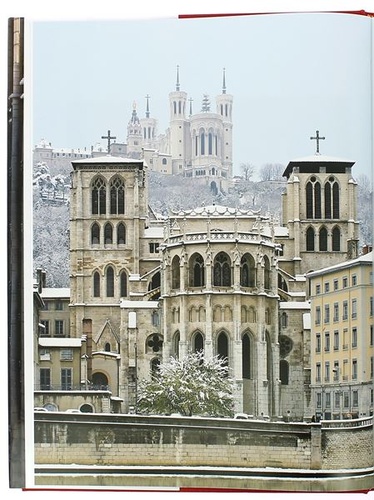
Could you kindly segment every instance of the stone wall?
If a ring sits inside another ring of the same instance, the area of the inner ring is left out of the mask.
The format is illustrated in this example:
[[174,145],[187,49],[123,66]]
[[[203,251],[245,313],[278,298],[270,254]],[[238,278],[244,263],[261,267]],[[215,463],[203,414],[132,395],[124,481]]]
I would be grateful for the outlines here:
[[322,429],[320,424],[270,422],[246,420],[172,417],[156,417],[131,415],[65,414],[54,412],[37,414],[35,421],[35,463],[40,464],[114,465],[122,466],[161,465],[232,467],[249,467],[253,468],[278,467],[293,469],[328,469],[365,468],[373,466],[373,452],[372,421],[367,418],[367,424],[348,429],[344,428]]

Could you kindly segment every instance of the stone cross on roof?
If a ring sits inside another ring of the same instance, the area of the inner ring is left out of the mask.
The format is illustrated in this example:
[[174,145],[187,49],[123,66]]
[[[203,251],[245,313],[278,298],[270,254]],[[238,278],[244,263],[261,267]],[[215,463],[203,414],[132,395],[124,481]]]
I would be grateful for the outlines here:
[[111,139],[116,139],[116,137],[115,136],[111,136],[110,134],[110,130],[108,130],[107,136],[103,136],[100,138],[105,139],[107,139],[108,143],[107,149],[108,153],[109,155],[110,153],[110,149]]
[[316,136],[314,137],[310,137],[311,140],[316,140],[316,154],[319,154],[319,141],[321,140],[325,140],[325,137],[321,137],[319,136],[319,132],[317,129],[316,134]]

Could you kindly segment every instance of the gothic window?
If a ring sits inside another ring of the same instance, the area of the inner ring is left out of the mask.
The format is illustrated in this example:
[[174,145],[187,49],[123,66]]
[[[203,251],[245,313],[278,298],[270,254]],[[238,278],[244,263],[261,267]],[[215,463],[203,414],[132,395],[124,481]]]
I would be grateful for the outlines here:
[[190,286],[194,287],[205,286],[205,277],[204,262],[202,256],[199,254],[195,254],[191,257],[189,266],[190,272]]
[[288,362],[284,360],[280,360],[280,364],[279,366],[280,372],[279,377],[282,385],[288,385],[289,381],[289,366]]
[[180,287],[180,259],[178,256],[174,256],[171,267],[173,268],[171,269],[172,275],[172,288],[175,289],[179,289]]
[[163,340],[161,336],[155,333],[154,332],[147,340],[147,351],[149,347],[153,351],[151,352],[157,353],[161,351],[162,350]]
[[267,379],[270,383],[273,379],[272,374],[273,374],[273,370],[272,349],[270,336],[268,332],[267,331],[265,335],[266,339],[266,350],[267,354],[266,358],[266,365]]
[[319,232],[319,251],[327,251],[327,235],[328,237],[327,229],[324,227],[322,227]]
[[328,219],[339,219],[339,186],[337,182],[334,177],[330,177],[326,183],[324,188],[325,194],[325,218]]
[[241,323],[246,323],[248,321],[247,316],[247,308],[245,306],[241,306]]
[[240,270],[240,285],[244,287],[254,287],[256,283],[256,277],[255,262],[253,257],[249,254],[245,254],[241,259]]
[[225,332],[221,332],[218,336],[217,341],[217,352],[219,357],[224,360],[224,366],[228,366],[228,338]]
[[110,214],[124,214],[124,182],[118,177],[117,177],[111,181],[110,188]]
[[332,251],[340,251],[340,237],[341,233],[340,232],[340,228],[337,226],[333,228],[332,235]]
[[92,210],[92,214],[96,215],[97,214],[106,214],[106,187],[104,179],[98,176],[93,182],[91,192]]
[[231,272],[230,261],[228,256],[225,252],[221,252],[214,258],[213,277],[213,286],[231,286]]
[[283,312],[281,315],[281,325],[284,329],[285,328],[288,326],[288,317],[286,312]]
[[125,244],[126,242],[126,228],[124,224],[123,223],[119,223],[117,227],[117,244]]
[[127,279],[127,275],[126,271],[121,271],[120,276],[120,295],[121,297],[125,297],[128,295],[127,288],[127,284],[128,280]]
[[284,358],[285,357],[291,352],[293,345],[292,339],[289,337],[285,335],[280,335],[278,341],[279,341],[280,357]]
[[94,294],[93,292],[94,297],[100,297],[100,275],[98,271],[95,271],[93,277],[93,288]]
[[104,348],[105,352],[111,352],[111,347],[110,343],[106,342],[108,343],[106,343]]
[[314,175],[307,184],[306,187],[306,215],[308,219],[321,219],[321,186]]
[[178,331],[174,333],[173,340],[173,354],[175,358],[179,359],[179,350],[180,336],[180,332]]
[[108,267],[106,271],[106,296],[109,297],[114,297],[114,272],[113,267],[109,266]]
[[242,340],[242,375],[243,379],[252,379],[252,341],[248,333],[244,333]]
[[315,234],[314,229],[313,227],[309,227],[306,232],[306,250],[309,251],[314,251],[315,249]]
[[193,351],[196,352],[202,351],[204,348],[204,340],[202,334],[199,332],[197,332],[194,337],[193,340]]
[[105,244],[112,244],[113,242],[113,228],[111,224],[110,223],[106,223],[104,227],[104,240]]
[[96,223],[94,223],[91,228],[91,244],[99,244],[100,242],[100,226]]
[[265,290],[270,290],[270,261],[269,259],[265,254],[264,259],[264,286]]
[[153,358],[151,362],[151,371],[152,375],[157,376],[158,372],[159,374],[159,369],[161,362],[159,358]]

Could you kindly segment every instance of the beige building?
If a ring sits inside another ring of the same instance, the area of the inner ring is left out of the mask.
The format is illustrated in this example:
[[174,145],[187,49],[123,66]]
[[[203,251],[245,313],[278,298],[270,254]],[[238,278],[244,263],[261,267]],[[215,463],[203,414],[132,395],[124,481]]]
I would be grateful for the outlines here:
[[373,414],[374,339],[373,320],[374,305],[373,300],[373,252],[370,251],[354,259],[308,273],[311,307],[311,382],[312,396],[317,415],[325,419],[336,419],[368,416]]

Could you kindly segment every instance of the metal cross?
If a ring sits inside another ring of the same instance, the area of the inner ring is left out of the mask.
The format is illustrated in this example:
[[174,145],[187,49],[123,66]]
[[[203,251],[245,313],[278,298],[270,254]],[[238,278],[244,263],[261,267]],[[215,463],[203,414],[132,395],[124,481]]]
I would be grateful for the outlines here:
[[110,143],[111,139],[116,139],[116,137],[115,136],[111,136],[110,134],[110,130],[108,130],[108,132],[107,136],[103,136],[100,138],[105,139],[107,139],[108,143],[107,150],[108,150],[108,154],[110,154]]
[[325,140],[325,137],[321,137],[319,136],[319,132],[317,129],[316,133],[316,137],[310,137],[311,140],[316,140],[317,147],[316,152],[318,155],[319,151],[319,141],[321,140]]

